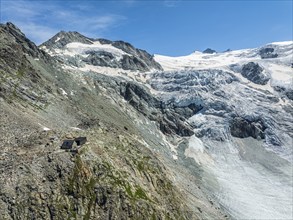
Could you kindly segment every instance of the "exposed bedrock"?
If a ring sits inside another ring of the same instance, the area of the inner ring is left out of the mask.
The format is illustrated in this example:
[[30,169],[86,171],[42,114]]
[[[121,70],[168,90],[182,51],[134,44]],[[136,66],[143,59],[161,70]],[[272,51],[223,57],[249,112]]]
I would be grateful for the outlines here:
[[261,120],[252,121],[245,119],[241,117],[236,117],[231,121],[230,128],[231,134],[232,136],[241,138],[252,137],[258,139],[264,139],[265,137],[265,131],[266,127],[265,126]]

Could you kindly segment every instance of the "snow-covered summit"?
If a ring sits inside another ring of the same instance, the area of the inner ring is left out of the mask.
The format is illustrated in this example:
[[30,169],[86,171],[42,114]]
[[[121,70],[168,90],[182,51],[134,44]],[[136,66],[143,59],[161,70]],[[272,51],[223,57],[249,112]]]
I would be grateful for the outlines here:
[[44,50],[52,56],[56,57],[64,63],[67,67],[74,68],[82,68],[86,67],[85,70],[94,69],[103,71],[104,67],[120,70],[126,70],[146,72],[152,70],[162,70],[162,68],[153,58],[150,54],[143,50],[135,48],[135,47],[128,43],[123,41],[112,41],[104,39],[95,39],[84,36],[77,32],[67,32],[61,31],[49,40],[40,45],[40,49]]
[[[268,56],[269,62],[281,62],[287,66],[289,66],[293,61],[292,55],[293,53],[293,41],[286,41],[284,42],[276,42],[268,44],[258,48],[249,49],[245,49],[230,51],[219,53],[208,54],[198,51],[186,56],[173,57],[155,54],[155,60],[160,63],[165,71],[176,70],[180,70],[188,68],[196,69],[217,68],[224,68],[232,64],[239,63],[243,63],[253,61],[258,61],[265,62],[264,53],[271,54],[276,54],[275,60],[271,60],[274,59]],[[267,53],[264,49],[268,50]]]

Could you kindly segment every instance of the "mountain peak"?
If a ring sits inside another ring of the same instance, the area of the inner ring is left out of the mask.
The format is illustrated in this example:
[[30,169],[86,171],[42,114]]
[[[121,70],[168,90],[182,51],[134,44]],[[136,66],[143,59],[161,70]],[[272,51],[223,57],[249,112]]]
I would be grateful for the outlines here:
[[202,52],[204,53],[211,54],[216,53],[216,51],[210,48],[207,48],[207,49]]
[[0,27],[4,29],[11,34],[16,37],[17,36],[25,37],[25,34],[23,33],[22,32],[16,25],[10,22],[5,23],[7,24],[0,24]]
[[[25,36],[25,34],[14,24],[10,22],[5,23],[7,24],[0,24],[0,34],[2,38],[1,41],[7,48],[11,47],[14,48],[17,44],[17,48],[23,52],[27,54],[29,54],[34,57],[38,57],[43,56],[43,52],[40,52],[37,46]],[[22,53],[19,50],[18,53]]]
[[64,31],[60,31],[50,39],[39,46],[45,46],[50,49],[54,48],[58,48],[58,49],[62,48],[69,43],[76,42],[82,43],[85,44],[92,44],[92,42],[95,39],[89,38],[83,35],[76,31],[67,31],[69,32]]

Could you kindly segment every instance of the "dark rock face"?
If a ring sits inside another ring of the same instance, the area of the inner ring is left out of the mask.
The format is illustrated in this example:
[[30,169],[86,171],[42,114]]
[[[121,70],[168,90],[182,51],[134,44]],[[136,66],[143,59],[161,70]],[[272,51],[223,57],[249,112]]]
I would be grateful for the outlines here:
[[77,42],[85,44],[92,44],[92,42],[94,39],[86,37],[76,31],[70,32],[61,31],[47,41],[40,45],[40,47],[45,46],[50,49],[54,48],[55,50],[56,48],[60,49],[67,45],[68,43]]
[[194,104],[196,103],[192,103],[187,106],[183,107],[179,106],[177,107],[175,106],[174,108],[175,112],[182,116],[186,117],[184,118],[189,118],[198,112],[203,109],[203,106],[199,105]]
[[246,78],[253,82],[254,83],[262,85],[264,85],[269,81],[269,77],[266,76],[263,72],[263,68],[256,63],[252,62],[250,62],[242,66],[241,74]]
[[[15,25],[9,22],[6,24],[0,24],[0,28],[1,42],[4,45],[1,45],[1,57],[10,56],[8,55],[12,53],[15,51],[26,53],[30,55],[35,58],[42,56],[44,57],[45,55],[46,54],[41,51],[40,51],[36,45],[28,39],[25,36]],[[14,44],[10,49],[12,50],[6,50],[10,45],[14,40]],[[10,62],[6,62],[12,64],[14,64],[13,60]],[[16,59],[15,62],[17,57],[13,58]]]
[[136,109],[141,113],[149,118],[150,120],[158,122],[160,130],[164,133],[169,135],[176,134],[182,136],[190,136],[194,134],[192,127],[185,121],[187,119],[183,116],[191,116],[197,109],[196,105],[191,104],[185,107],[176,107],[171,105],[167,105],[150,94],[143,87],[136,84],[132,82],[127,82],[127,84],[121,84],[121,95]]
[[87,54],[90,54],[87,57],[82,59],[85,63],[96,66],[100,66],[116,68],[120,67],[120,63],[117,61],[113,55],[113,54],[103,51],[88,51]]
[[231,133],[232,136],[241,138],[252,137],[256,139],[261,138],[259,139],[264,139],[265,137],[265,133],[264,133],[266,128],[262,122],[261,120],[254,121],[250,121],[246,119],[239,117],[234,117],[230,125],[230,129]]
[[274,48],[262,48],[261,50],[260,48],[259,55],[260,55],[262,59],[270,58],[274,58],[278,57],[278,54],[274,53]]
[[[123,57],[122,64],[123,62],[122,67],[124,68],[128,68],[129,70],[129,63],[132,67],[131,63],[138,67],[138,70],[146,70],[146,67],[151,67],[152,68],[158,70],[162,70],[162,68],[160,64],[155,61],[151,55],[144,50],[134,48],[132,45],[126,42],[122,41],[115,41],[110,44],[113,46],[124,51],[125,52],[132,55],[134,57]],[[147,69],[150,70],[149,68]]]
[[291,100],[293,100],[293,90],[292,89],[287,91],[285,92],[287,93],[285,93],[287,97]]
[[289,89],[284,87],[279,86],[275,86],[273,87],[275,91],[279,92],[282,96],[285,96],[291,100],[293,100],[293,89]]
[[149,70],[148,67],[143,60],[140,59],[136,57],[132,57],[125,55],[124,55],[121,61],[122,65],[121,65],[123,69],[128,70],[134,70],[147,71]]
[[207,48],[207,49],[203,51],[203,53],[210,54],[216,53],[216,51],[210,48]]

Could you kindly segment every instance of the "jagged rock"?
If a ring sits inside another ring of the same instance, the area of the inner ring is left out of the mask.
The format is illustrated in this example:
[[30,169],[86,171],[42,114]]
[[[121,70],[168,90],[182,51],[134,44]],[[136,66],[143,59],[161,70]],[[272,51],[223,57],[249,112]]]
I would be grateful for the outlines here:
[[287,97],[291,100],[293,100],[293,90],[287,90],[285,93]]
[[65,31],[61,31],[58,33],[50,39],[40,45],[40,48],[45,47],[48,49],[61,49],[69,43],[76,42],[82,43],[85,44],[92,44],[92,42],[94,39],[86,37],[79,33],[75,31],[71,31],[67,32]]
[[204,50],[203,53],[210,54],[216,53],[216,51],[210,48],[208,48]]
[[244,77],[248,79],[254,83],[262,85],[264,85],[268,82],[270,78],[264,73],[264,69],[258,64],[253,62],[249,62],[249,63],[243,65],[242,68],[241,73]]
[[266,48],[261,48],[259,51],[259,53],[262,59],[273,58],[279,57],[278,56],[278,54],[276,53],[274,53],[274,48],[270,48],[268,47]]
[[87,51],[89,52],[85,53],[89,55],[85,58],[82,58],[82,62],[83,61],[88,64],[95,66],[103,66],[108,67],[117,68],[121,66],[120,62],[113,56],[113,54],[103,51]]
[[264,133],[266,128],[262,122],[263,121],[250,121],[246,119],[239,117],[234,117],[230,125],[230,127],[231,135],[237,137],[241,138],[252,137],[258,139],[264,139],[265,137],[265,133]]
[[184,136],[190,136],[194,133],[190,125],[185,122],[185,118],[180,115],[180,111],[186,111],[186,115],[190,115],[190,113],[198,110],[196,106],[192,104],[186,107],[177,108],[175,107],[170,108],[169,109],[170,105],[166,105],[159,100],[154,97],[141,86],[137,85],[136,83],[128,82],[124,88],[124,83],[121,90],[121,94],[133,107],[153,121],[157,121],[162,132],[169,135],[172,134],[176,134]]
[[[125,58],[124,62],[128,62],[129,63],[129,61],[133,63],[140,68],[139,70],[147,71],[152,69],[159,70],[163,70],[160,64],[155,61],[151,55],[144,50],[134,48],[131,44],[121,41],[115,41],[110,44],[113,46],[120,49],[129,54],[133,56],[132,57],[125,57]],[[124,63],[124,68],[130,69],[128,64]],[[135,69],[133,67],[131,69]],[[129,60],[132,59],[132,61]]]

